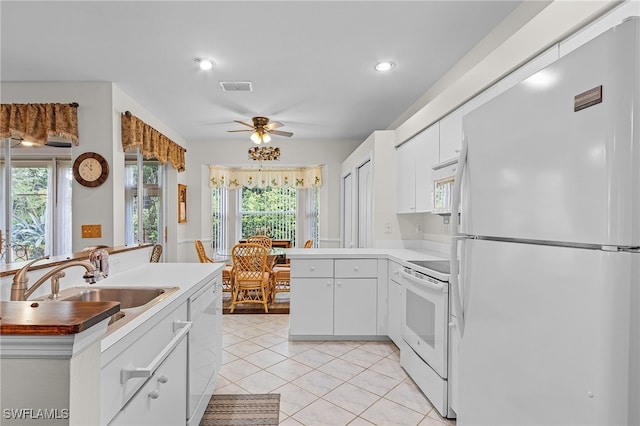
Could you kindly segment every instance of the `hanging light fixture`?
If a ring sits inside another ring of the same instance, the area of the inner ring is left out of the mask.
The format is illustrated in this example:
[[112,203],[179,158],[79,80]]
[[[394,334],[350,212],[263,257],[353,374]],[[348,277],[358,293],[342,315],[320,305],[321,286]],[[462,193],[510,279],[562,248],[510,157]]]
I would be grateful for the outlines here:
[[253,147],[248,150],[248,158],[257,161],[268,161],[279,160],[280,154],[280,147],[264,147]]
[[258,129],[251,133],[250,139],[256,144],[267,143],[271,141],[271,137],[268,133],[261,129]]

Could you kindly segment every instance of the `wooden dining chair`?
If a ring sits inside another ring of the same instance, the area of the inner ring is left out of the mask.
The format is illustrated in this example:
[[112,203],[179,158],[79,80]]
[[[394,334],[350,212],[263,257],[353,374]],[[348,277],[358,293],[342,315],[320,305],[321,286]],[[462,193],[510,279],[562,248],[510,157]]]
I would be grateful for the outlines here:
[[266,250],[271,250],[273,245],[273,242],[271,238],[267,236],[261,235],[254,235],[249,237],[248,237],[246,241],[248,243],[258,244],[263,246],[268,249]]
[[[232,266],[226,264],[222,272],[222,291],[232,293],[233,281]],[[208,256],[201,240],[195,240],[195,245],[198,256],[200,263],[214,263],[225,262],[223,261],[216,261]]]
[[290,292],[290,265],[277,265],[272,268],[271,285],[271,300],[275,300],[276,294],[283,292]]
[[304,248],[312,248],[313,246],[313,241],[314,240],[311,239],[307,240],[304,244]]
[[162,245],[158,244],[157,244],[153,246],[150,257],[150,263],[157,263],[160,261],[163,249]]
[[268,249],[258,244],[248,243],[239,243],[232,248],[233,270],[233,283],[232,302],[229,312],[233,313],[237,304],[247,303],[248,304],[260,304],[264,306],[265,313],[268,313],[268,303],[270,295],[270,273],[267,264]]

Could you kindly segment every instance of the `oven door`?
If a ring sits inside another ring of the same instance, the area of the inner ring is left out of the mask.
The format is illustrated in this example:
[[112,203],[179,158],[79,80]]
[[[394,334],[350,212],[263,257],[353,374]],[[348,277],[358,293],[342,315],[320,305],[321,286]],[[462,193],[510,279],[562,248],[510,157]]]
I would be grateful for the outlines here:
[[405,268],[401,273],[404,290],[404,315],[402,329],[402,337],[413,350],[442,378],[447,378],[448,319],[448,283],[439,281],[421,274],[416,274]]

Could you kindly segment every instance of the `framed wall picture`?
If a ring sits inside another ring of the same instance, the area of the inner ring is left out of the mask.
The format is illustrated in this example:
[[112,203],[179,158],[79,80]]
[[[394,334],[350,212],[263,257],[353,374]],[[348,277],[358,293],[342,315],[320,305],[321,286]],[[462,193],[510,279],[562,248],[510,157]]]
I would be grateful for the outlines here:
[[187,222],[187,185],[178,184],[178,223],[183,223]]

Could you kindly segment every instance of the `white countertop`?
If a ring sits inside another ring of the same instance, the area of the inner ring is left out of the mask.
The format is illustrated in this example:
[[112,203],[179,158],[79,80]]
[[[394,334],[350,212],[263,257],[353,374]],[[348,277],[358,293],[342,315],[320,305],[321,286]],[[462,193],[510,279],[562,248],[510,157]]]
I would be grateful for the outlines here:
[[441,253],[426,250],[416,249],[388,249],[366,248],[312,248],[308,249],[300,248],[293,248],[291,249],[286,249],[286,256],[291,259],[298,258],[302,259],[307,258],[311,259],[328,257],[335,258],[385,258],[402,263],[412,260],[447,260],[447,257]]
[[224,263],[147,263],[122,272],[112,274],[94,285],[101,287],[108,286],[179,287],[179,290],[171,294],[161,301],[104,337],[101,342],[101,351],[103,352],[128,334],[137,327],[170,304],[176,301],[180,302],[185,301],[206,281],[210,280],[224,267]]

